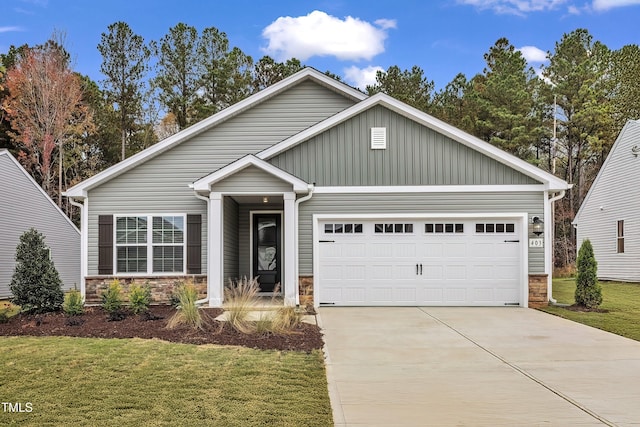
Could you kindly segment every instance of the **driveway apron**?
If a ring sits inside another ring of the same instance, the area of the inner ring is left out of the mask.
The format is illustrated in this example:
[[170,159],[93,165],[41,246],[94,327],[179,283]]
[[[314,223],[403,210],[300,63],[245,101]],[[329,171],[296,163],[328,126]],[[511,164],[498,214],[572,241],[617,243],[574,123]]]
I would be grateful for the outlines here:
[[319,309],[319,322],[324,331],[329,392],[336,426],[603,426],[640,426],[640,343],[531,309],[519,308],[454,308],[448,307],[356,308],[324,307]]

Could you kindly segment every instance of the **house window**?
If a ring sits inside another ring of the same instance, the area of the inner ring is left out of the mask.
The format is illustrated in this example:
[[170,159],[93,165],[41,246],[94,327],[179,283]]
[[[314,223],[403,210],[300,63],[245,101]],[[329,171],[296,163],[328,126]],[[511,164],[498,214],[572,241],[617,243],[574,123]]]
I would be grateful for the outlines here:
[[161,273],[184,272],[184,243],[185,218],[181,215],[169,215],[167,216],[125,216],[116,218],[116,273]]
[[385,224],[374,224],[374,233],[379,234],[409,234],[413,233],[413,224],[393,223],[389,223]]
[[464,233],[464,225],[461,223],[425,223],[425,233],[442,233],[449,234],[460,233]]
[[617,253],[624,253],[624,220],[620,220],[618,221],[617,222]]

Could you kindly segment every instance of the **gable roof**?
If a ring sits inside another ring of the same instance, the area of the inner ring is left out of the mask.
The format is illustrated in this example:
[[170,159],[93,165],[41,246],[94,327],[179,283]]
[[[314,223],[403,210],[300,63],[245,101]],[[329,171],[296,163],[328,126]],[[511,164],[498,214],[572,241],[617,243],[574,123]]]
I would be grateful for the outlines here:
[[292,185],[293,189],[296,193],[305,193],[309,191],[309,187],[306,182],[271,164],[252,155],[246,155],[238,160],[196,181],[189,186],[197,192],[205,192],[210,191],[212,185],[248,167],[253,166],[282,180]]
[[291,137],[257,154],[258,158],[267,160],[361,113],[375,106],[383,106],[407,118],[425,126],[483,154],[530,177],[543,183],[546,190],[557,191],[569,189],[569,185],[563,180],[545,171],[480,139],[461,130],[383,93],[378,93]]
[[312,68],[307,67],[298,72],[263,90],[173,135],[138,153],[83,181],[67,190],[63,195],[76,198],[83,198],[87,197],[87,191],[113,178],[207,130],[268,99],[303,81],[312,80],[355,101],[360,101],[367,98],[367,95]]
[[628,120],[623,127],[618,136],[598,173],[581,204],[578,211],[575,216],[571,224],[577,225],[580,217],[592,194],[596,189],[603,176],[606,172],[614,154],[620,145],[622,145],[628,131],[632,128],[640,125],[640,120]]
[[[22,166],[16,158],[6,149],[0,149],[0,156],[5,156],[12,161],[15,165],[17,170],[25,176],[28,180],[30,185],[32,185],[42,196],[57,211],[73,228],[78,234],[81,234],[79,230],[71,220],[60,208],[49,196],[43,189],[33,178]],[[20,189],[16,189],[16,191],[20,191]]]

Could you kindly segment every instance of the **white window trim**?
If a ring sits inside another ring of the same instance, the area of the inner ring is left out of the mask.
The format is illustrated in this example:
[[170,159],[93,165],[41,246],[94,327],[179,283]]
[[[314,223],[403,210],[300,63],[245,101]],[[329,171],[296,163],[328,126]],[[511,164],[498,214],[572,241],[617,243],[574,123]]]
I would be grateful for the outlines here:
[[[160,276],[182,276],[186,274],[186,270],[187,228],[186,213],[156,213],[150,214],[146,213],[142,214],[136,213],[130,214],[114,214],[113,237],[113,275],[125,275],[135,277]],[[117,262],[117,248],[120,246],[144,246],[141,244],[117,244],[117,219],[125,217],[147,217],[147,241],[144,245],[147,249],[147,272],[119,272]],[[182,217],[184,226],[183,235],[183,240],[182,244],[153,244],[153,217]],[[153,272],[153,246],[182,246],[183,250],[183,260],[182,271],[176,272]]]

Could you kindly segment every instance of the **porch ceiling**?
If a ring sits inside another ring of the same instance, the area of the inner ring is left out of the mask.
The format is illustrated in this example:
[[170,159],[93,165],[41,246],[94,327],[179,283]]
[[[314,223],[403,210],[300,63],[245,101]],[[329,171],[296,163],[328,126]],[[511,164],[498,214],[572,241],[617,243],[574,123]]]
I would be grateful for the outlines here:
[[275,206],[273,205],[282,207],[284,203],[283,196],[281,195],[268,195],[268,202],[264,204],[264,195],[234,195],[230,196],[227,196],[232,198],[236,203],[240,204],[263,205],[267,207],[273,208]]

